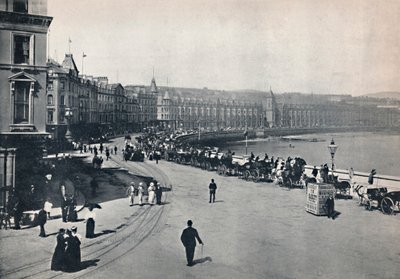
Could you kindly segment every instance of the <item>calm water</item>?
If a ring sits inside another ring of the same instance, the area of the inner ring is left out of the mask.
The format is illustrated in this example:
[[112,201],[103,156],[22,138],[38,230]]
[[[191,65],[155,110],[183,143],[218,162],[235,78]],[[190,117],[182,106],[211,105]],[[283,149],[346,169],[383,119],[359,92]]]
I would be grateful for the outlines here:
[[[266,152],[269,156],[292,157],[303,157],[309,165],[320,165],[326,163],[331,164],[331,157],[327,146],[330,144],[332,137],[338,147],[335,156],[336,169],[347,169],[352,167],[357,171],[370,172],[374,167],[378,174],[400,176],[400,134],[390,134],[365,132],[362,133],[313,134],[311,135],[291,136],[292,140],[284,140],[277,138],[248,140],[248,155],[251,152],[263,158]],[[225,148],[229,148],[237,154],[245,154],[245,141],[241,142],[231,143]],[[309,142],[313,139],[319,140],[316,142]],[[303,140],[294,140],[299,138]]]

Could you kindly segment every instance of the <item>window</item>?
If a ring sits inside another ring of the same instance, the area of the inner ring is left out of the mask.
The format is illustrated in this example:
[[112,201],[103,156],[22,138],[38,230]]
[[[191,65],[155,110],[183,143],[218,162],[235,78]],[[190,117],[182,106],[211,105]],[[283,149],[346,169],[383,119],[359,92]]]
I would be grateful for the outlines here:
[[60,105],[63,106],[65,105],[65,97],[66,96],[62,95],[60,97]]
[[29,122],[29,99],[30,83],[28,82],[16,82],[15,85],[15,91],[14,112],[14,124],[30,123]]
[[25,35],[15,34],[13,38],[13,42],[14,56],[13,61],[14,59],[14,64],[32,64],[33,62],[33,52],[32,54],[33,48],[31,48],[33,36],[31,35]]
[[14,0],[13,11],[15,12],[24,13],[28,13],[28,0]]
[[49,123],[53,122],[53,110],[48,110],[47,117],[47,119]]
[[53,105],[53,95],[48,95],[47,98],[47,104],[49,105]]
[[60,85],[61,90],[64,90],[65,88],[65,82],[61,82]]

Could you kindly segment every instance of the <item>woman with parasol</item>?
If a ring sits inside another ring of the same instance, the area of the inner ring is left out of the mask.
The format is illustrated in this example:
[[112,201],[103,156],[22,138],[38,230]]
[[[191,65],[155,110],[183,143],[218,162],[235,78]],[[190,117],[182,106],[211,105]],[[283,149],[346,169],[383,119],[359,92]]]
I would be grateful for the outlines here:
[[88,207],[89,211],[86,215],[86,238],[92,238],[94,237],[95,223],[96,213],[95,215],[94,208],[102,209],[101,208],[101,206],[99,204],[95,203],[90,203],[85,206],[86,207]]

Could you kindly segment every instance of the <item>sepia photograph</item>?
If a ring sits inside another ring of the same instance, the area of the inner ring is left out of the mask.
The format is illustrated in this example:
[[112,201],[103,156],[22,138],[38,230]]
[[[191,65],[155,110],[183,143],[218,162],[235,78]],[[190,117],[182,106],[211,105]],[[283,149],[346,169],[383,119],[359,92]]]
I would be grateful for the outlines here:
[[387,279],[400,279],[400,0],[29,0],[0,0],[0,279],[94,278],[182,278]]

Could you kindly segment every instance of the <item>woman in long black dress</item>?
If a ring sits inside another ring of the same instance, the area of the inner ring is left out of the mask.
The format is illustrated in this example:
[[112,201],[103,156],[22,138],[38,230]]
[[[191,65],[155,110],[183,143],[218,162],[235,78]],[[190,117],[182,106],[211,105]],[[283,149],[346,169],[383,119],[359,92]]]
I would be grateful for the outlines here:
[[65,235],[65,230],[60,228],[59,232],[56,237],[57,243],[52,259],[51,264],[51,270],[53,270],[58,271],[63,269],[64,261],[64,255],[65,251],[66,243],[64,235]]
[[72,234],[71,230],[67,230],[67,236],[66,240],[67,242],[67,246],[65,252],[65,261],[64,259],[65,267],[65,271],[70,272],[72,272],[80,270],[80,261],[79,257],[80,251],[80,243],[79,239]]
[[93,207],[89,207],[89,211],[86,216],[87,221],[86,222],[86,238],[92,238],[94,237],[95,223],[95,214],[93,210]]

